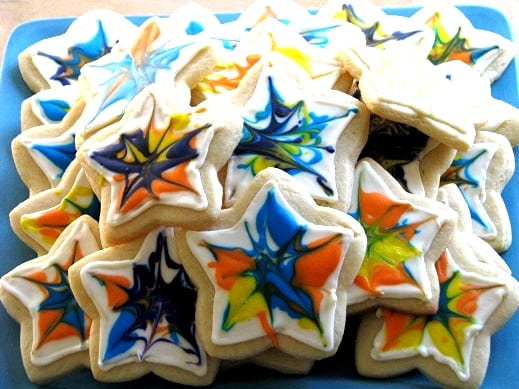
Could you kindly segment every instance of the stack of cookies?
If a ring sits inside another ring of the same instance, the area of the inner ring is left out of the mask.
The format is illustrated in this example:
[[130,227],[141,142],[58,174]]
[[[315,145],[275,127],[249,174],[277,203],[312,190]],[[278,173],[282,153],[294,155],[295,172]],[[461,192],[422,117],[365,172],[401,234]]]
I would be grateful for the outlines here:
[[19,55],[20,72],[34,95],[22,103],[22,132],[12,141],[13,159],[30,196],[9,213],[13,231],[38,255],[4,275],[0,282],[0,300],[21,327],[21,353],[28,378],[37,383],[47,382],[82,368],[89,368],[97,381],[124,382],[152,373],[174,383],[209,386],[221,370],[251,363],[289,374],[309,374],[314,362],[335,355],[344,335],[347,317],[360,316],[355,355],[357,372],[368,377],[391,377],[416,369],[442,386],[477,387],[483,382],[490,354],[490,338],[519,308],[519,284],[500,254],[510,247],[512,235],[507,209],[500,194],[515,171],[513,147],[519,144],[519,109],[491,96],[490,87],[514,58],[514,43],[496,34],[476,29],[458,9],[448,6],[426,6],[410,17],[391,16],[366,1],[330,1],[313,14],[291,1],[258,0],[232,22],[221,23],[213,13],[193,3],[166,17],[151,17],[138,26],[112,11],[97,10],[78,17],[64,34],[38,42]]

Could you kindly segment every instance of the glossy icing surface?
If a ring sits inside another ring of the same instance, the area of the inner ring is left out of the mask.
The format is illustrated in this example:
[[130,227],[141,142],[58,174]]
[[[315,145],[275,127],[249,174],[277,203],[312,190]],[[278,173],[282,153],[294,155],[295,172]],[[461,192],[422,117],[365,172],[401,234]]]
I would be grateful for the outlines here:
[[458,152],[452,164],[442,176],[440,182],[442,184],[455,183],[460,189],[469,208],[472,219],[472,225],[475,234],[483,238],[487,237],[491,238],[495,236],[497,232],[496,228],[487,211],[484,206],[486,198],[486,191],[487,169],[497,150],[497,145],[489,142],[476,143],[465,153]]
[[159,83],[173,87],[176,75],[207,45],[200,43],[195,43],[191,40],[176,40],[171,38],[158,18],[149,18],[139,29],[129,48],[125,50],[114,51],[91,63],[82,68],[82,74],[88,82],[92,92],[92,97],[86,111],[87,123],[85,131],[87,134],[102,125],[119,119],[123,114],[128,103],[141,91],[147,86],[153,83]]
[[3,277],[0,286],[16,297],[27,307],[32,318],[32,333],[33,341],[30,353],[31,362],[35,365],[43,366],[55,361],[67,355],[88,349],[88,343],[90,327],[90,320],[79,306],[70,288],[68,278],[68,268],[85,256],[98,250],[99,248],[91,231],[83,223],[78,223],[73,226],[64,242],[44,260],[34,260],[23,264]]
[[349,303],[358,303],[373,297],[383,297],[415,298],[427,301],[432,298],[431,283],[425,265],[425,255],[439,230],[443,217],[433,209],[414,205],[409,201],[398,198],[382,180],[368,163],[364,161],[359,163],[355,176],[354,199],[349,213],[361,223],[367,235],[368,245],[363,263],[354,283],[349,289]]
[[226,199],[230,204],[239,196],[258,173],[268,167],[276,167],[287,172],[307,187],[313,197],[333,202],[337,199],[337,192],[335,174],[335,154],[338,138],[345,129],[354,115],[358,112],[358,108],[347,103],[334,103],[310,96],[302,100],[301,94],[283,73],[270,68],[265,71],[260,78],[254,94],[245,107],[243,114],[244,122],[241,139],[231,158],[227,171],[226,186]]
[[497,281],[475,273],[465,271],[458,266],[447,250],[436,264],[436,269],[440,282],[440,296],[438,312],[433,315],[418,316],[384,309],[379,312],[383,322],[383,326],[376,338],[371,353],[374,358],[382,360],[403,358],[419,355],[426,357],[431,355],[436,361],[450,366],[462,382],[470,377],[470,362],[473,343],[486,321],[498,306],[506,292],[506,288]]
[[203,166],[214,131],[210,123],[205,122],[204,116],[188,109],[175,112],[164,111],[152,93],[144,97],[143,108],[116,135],[98,143],[88,151],[88,157],[91,164],[110,185],[112,198],[106,222],[114,224],[122,223],[143,212],[154,204],[168,204],[202,210],[206,208],[208,201],[202,185],[199,169]]
[[158,229],[148,235],[135,258],[109,262],[95,261],[84,266],[81,270],[81,281],[100,314],[99,367],[106,370],[132,362],[151,362],[179,367],[198,375],[204,375],[207,369],[206,358],[196,336],[194,322],[197,293],[184,269],[177,259],[172,230]]
[[265,336],[269,337],[274,347],[279,347],[277,334],[287,335],[319,349],[328,350],[334,347],[334,321],[337,297],[338,278],[346,250],[352,237],[351,231],[342,228],[316,225],[308,222],[296,213],[287,202],[275,183],[269,181],[256,196],[252,204],[237,224],[227,229],[214,231],[189,231],[187,235],[188,243],[216,290],[213,307],[213,324],[212,341],[216,344],[232,344]]
[[36,68],[52,87],[72,84],[77,82],[82,67],[86,64],[96,60],[108,53],[120,38],[133,31],[136,27],[122,16],[108,11],[91,11],[76,20],[67,30],[65,34],[43,41],[31,49],[32,60]]
[[78,175],[70,188],[60,197],[61,191],[56,191],[50,188],[48,193],[54,191],[56,198],[59,198],[57,205],[49,208],[25,214],[20,217],[20,226],[25,233],[45,249],[49,250],[66,227],[81,216],[86,214],[96,219],[99,219],[100,204],[85,176],[82,170]]

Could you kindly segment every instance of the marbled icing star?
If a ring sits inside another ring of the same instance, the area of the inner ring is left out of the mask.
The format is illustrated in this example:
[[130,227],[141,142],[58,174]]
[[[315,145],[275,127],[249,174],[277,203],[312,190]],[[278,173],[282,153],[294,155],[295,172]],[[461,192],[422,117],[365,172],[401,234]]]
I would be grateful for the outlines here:
[[226,204],[230,205],[246,190],[249,184],[259,172],[269,167],[273,167],[283,170],[305,185],[310,194],[317,200],[331,204],[344,203],[348,186],[342,184],[342,177],[350,177],[353,173],[346,168],[353,165],[358,156],[358,150],[355,146],[363,147],[367,134],[367,113],[362,103],[350,96],[338,91],[331,91],[315,93],[308,84],[301,88],[301,79],[285,68],[265,65],[257,80],[255,89],[252,95],[240,110],[244,121],[241,139],[229,162],[225,185]]
[[401,306],[404,301],[414,300],[413,309],[417,311],[429,312],[435,309],[438,296],[438,286],[434,271],[434,263],[448,243],[453,233],[455,217],[453,212],[438,202],[405,192],[395,179],[377,163],[369,159],[364,159],[358,163],[355,175],[353,201],[349,212],[363,227],[367,236],[368,244],[361,268],[349,290],[349,310],[357,312],[376,306]]
[[[192,88],[196,82],[189,78],[184,80],[178,80],[179,73],[187,67],[200,66],[201,78],[205,70],[204,63],[213,63],[208,45],[188,39],[182,40],[172,38],[160,19],[155,17],[147,20],[140,26],[133,40],[125,43],[129,49],[114,51],[96,61],[90,63],[82,68],[82,76],[87,84],[86,97],[87,104],[82,121],[84,125],[84,136],[108,124],[121,118],[129,102],[141,91],[147,86],[153,83],[174,86],[174,81],[186,81]],[[189,77],[199,72],[186,72]]]
[[158,228],[141,240],[99,251],[96,255],[90,257],[89,262],[77,265],[72,271],[74,278],[73,287],[80,301],[85,304],[93,321],[92,330],[96,344],[92,345],[91,360],[92,372],[97,379],[112,381],[117,378],[125,381],[135,379],[151,372],[173,382],[187,384],[203,383],[208,384],[213,380],[217,370],[217,362],[206,354],[199,341],[195,325],[195,305],[197,293],[179,260],[176,250],[173,229]]
[[[206,328],[204,344],[216,355],[224,355],[231,350],[236,357],[249,357],[271,346],[295,357],[318,358],[333,352],[337,347],[337,331],[343,332],[336,324],[342,321],[344,298],[343,279],[352,277],[352,269],[357,268],[364,242],[357,224],[343,213],[328,208],[316,206],[305,193],[297,199],[291,198],[292,192],[287,197],[287,186],[291,191],[300,186],[291,177],[276,169],[268,169],[261,172],[251,185],[249,194],[220,218],[220,222],[205,231],[188,231],[179,246],[185,265],[199,289],[199,322]],[[323,224],[323,220],[329,220],[329,225]]]
[[519,306],[518,290],[519,284],[513,277],[508,267],[497,253],[485,242],[473,235],[470,225],[470,213],[461,193],[453,184],[440,188],[439,197],[460,214],[458,227],[450,244],[435,265],[440,285],[438,310],[428,315],[416,315],[401,310],[383,309],[365,316],[362,321],[356,347],[357,367],[362,375],[388,377],[417,368],[442,386],[463,387],[480,387],[485,375],[490,349],[490,336],[509,320]]
[[110,52],[113,46],[121,39],[134,33],[137,27],[122,15],[106,10],[93,10],[82,15],[73,21],[64,34],[39,41],[22,52],[20,56],[20,62],[25,65],[20,67],[21,73],[28,85],[34,92],[55,87],[77,83],[81,69],[85,64],[94,61]]
[[467,152],[458,152],[452,163],[441,176],[440,185],[454,183],[459,187],[470,210],[473,231],[476,236],[480,237],[492,245],[498,252],[502,252],[510,247],[512,238],[510,219],[501,194],[509,181],[515,169],[515,160],[512,147],[504,136],[495,133],[480,131],[477,136],[475,142]]
[[446,3],[442,4],[431,4],[420,9],[410,19],[415,22],[423,24],[434,31],[435,39],[428,57],[432,63],[439,64],[447,61],[460,60],[472,67],[483,77],[492,82],[498,79],[515,55],[514,43],[496,33],[475,28],[467,17],[456,7],[452,4]]
[[39,254],[43,255],[49,251],[65,228],[75,220],[85,214],[99,220],[100,204],[79,164],[75,161],[66,172],[65,177],[57,188],[49,189],[30,197],[15,207],[9,214],[11,224],[18,237]]
[[435,36],[429,29],[420,23],[414,22],[407,17],[386,14],[382,8],[370,2],[366,2],[361,0],[330,0],[319,10],[318,15],[329,17],[347,22],[359,28],[364,34],[366,42],[368,46],[386,50],[390,50],[394,48],[418,51],[425,57],[430,49]]
[[48,254],[22,264],[1,278],[0,285],[0,295],[3,303],[14,318],[21,323],[22,355],[29,378],[37,382],[48,380],[88,365],[88,354],[90,327],[91,321],[78,304],[70,288],[68,271],[71,266],[86,256],[100,249],[97,222],[85,215],[67,228]]
[[238,141],[241,122],[237,114],[224,107],[213,108],[208,105],[193,107],[186,104],[170,105],[169,92],[156,84],[142,91],[133,101],[120,125],[115,126],[110,134],[100,133],[87,141],[79,150],[78,157],[101,199],[101,210],[100,223],[103,239],[112,244],[121,243],[151,231],[158,224],[173,226],[197,225],[214,219],[221,210],[221,186],[217,174],[227,161]]

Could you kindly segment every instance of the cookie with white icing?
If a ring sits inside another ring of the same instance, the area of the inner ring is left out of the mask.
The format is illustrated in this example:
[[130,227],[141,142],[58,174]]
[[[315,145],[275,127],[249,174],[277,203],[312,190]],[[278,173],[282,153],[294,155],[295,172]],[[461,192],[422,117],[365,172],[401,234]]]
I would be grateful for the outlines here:
[[445,205],[434,200],[406,192],[394,178],[378,164],[370,159],[363,159],[356,166],[352,204],[348,213],[358,220],[367,235],[367,247],[361,267],[348,291],[348,311],[352,313],[362,312],[377,306],[381,306],[401,309],[411,312],[428,313],[436,311],[439,295],[438,280],[434,270],[434,264],[449,243],[454,233],[457,215]]
[[208,385],[213,381],[218,369],[218,361],[207,356],[200,342],[195,323],[195,304],[198,292],[189,279],[177,254],[173,229],[159,228],[152,231],[143,239],[97,251],[70,269],[71,286],[81,306],[92,319],[90,354],[90,362],[92,373],[97,380],[108,382],[128,381],[152,373],[172,382],[191,385]]
[[274,167],[285,171],[301,183],[316,201],[342,210],[349,205],[352,190],[351,185],[355,162],[367,138],[369,113],[363,104],[354,97],[336,90],[315,90],[310,82],[310,77],[299,71],[294,65],[263,62],[257,65],[254,77],[250,72],[231,98],[243,120],[241,138],[230,159],[226,169],[225,188],[225,205],[229,206],[248,189],[248,185],[260,171],[268,167]]
[[[212,95],[235,89],[248,71],[261,59],[265,61],[289,62],[298,67],[309,76],[314,88],[327,89],[332,87],[342,90],[349,90],[352,81],[351,76],[342,68],[340,63],[336,60],[337,48],[314,46],[296,31],[279,20],[272,17],[267,17],[256,24],[241,37],[235,48],[231,51],[218,52],[218,58],[214,72],[207,75],[195,89],[195,101],[200,101]],[[341,47],[363,44],[361,33],[354,29],[354,33],[342,31],[339,35],[348,37],[341,42]]]
[[496,33],[475,28],[467,17],[454,4],[444,3],[442,4],[430,4],[417,11],[410,19],[415,22],[421,23],[434,31],[435,37],[433,45],[429,53],[428,58],[432,63],[437,64],[453,60],[461,60],[473,68],[482,76],[492,82],[497,80],[512,60],[516,52],[516,48],[513,42]]
[[515,170],[515,160],[512,147],[507,139],[502,135],[490,132],[480,131],[477,135],[475,142],[467,152],[458,152],[451,165],[442,175],[440,184],[455,183],[460,188],[469,207],[472,217],[472,224],[474,233],[489,243],[498,251],[502,252],[509,248],[512,240],[512,234],[509,216],[501,193],[511,178]]
[[351,47],[343,50],[340,55],[345,67],[357,80],[362,100],[371,112],[387,119],[413,126],[438,141],[458,150],[467,150],[474,141],[475,133],[474,123],[466,114],[467,104],[465,100],[465,91],[457,89],[453,84],[426,59],[411,51],[397,50],[380,50],[370,47]]
[[365,34],[366,45],[384,50],[398,49],[396,50],[412,50],[425,58],[429,52],[434,41],[434,34],[430,28],[417,21],[414,21],[408,17],[395,15],[388,15],[383,9],[372,3],[360,0],[329,0],[318,10],[318,15],[330,17],[347,22],[359,28]]
[[199,292],[197,303],[197,323],[203,344],[210,355],[224,359],[239,359],[252,357],[273,347],[296,358],[320,359],[333,355],[337,350],[343,334],[346,315],[346,290],[358,269],[365,249],[365,236],[360,227],[352,218],[337,210],[316,205],[301,185],[290,176],[279,169],[269,168],[258,174],[247,191],[208,228],[199,231],[180,229],[177,233],[180,254],[185,267]]
[[175,83],[183,83],[192,88],[214,67],[215,60],[209,43],[197,40],[186,34],[179,37],[172,36],[166,23],[158,17],[151,17],[142,24],[136,33],[129,36],[122,42],[120,50],[114,50],[95,61],[89,63],[82,67],[79,81],[82,95],[86,103],[84,111],[77,125],[78,144],[101,128],[120,119],[130,101],[147,86],[153,83],[159,83],[166,88],[175,88]]
[[63,179],[58,187],[49,189],[30,197],[19,204],[9,213],[10,224],[16,235],[26,244],[40,255],[46,254],[50,250],[65,228],[83,215],[88,215],[97,220],[99,216],[100,204],[84,172],[77,161],[73,161],[65,173]]
[[23,131],[44,124],[57,124],[61,122],[80,98],[79,88],[76,84],[72,84],[43,90],[29,97],[22,102],[20,120],[21,118],[21,130]]
[[159,225],[174,226],[202,226],[212,222],[220,213],[223,190],[216,173],[225,165],[239,139],[242,120],[232,110],[219,105],[214,107],[210,105],[191,107],[175,97],[175,92],[155,83],[132,101],[123,120],[112,127],[99,132],[83,144],[78,152],[78,157],[94,190],[99,196],[101,204],[100,227],[102,238],[105,245],[119,244],[144,235]]
[[120,39],[134,33],[137,27],[123,16],[109,10],[92,10],[75,19],[63,34],[39,41],[23,51],[18,58],[21,75],[31,90],[37,92],[57,86],[68,85],[76,83],[83,65],[99,58],[110,52]]
[[483,382],[486,372],[490,354],[491,335],[504,325],[519,307],[519,283],[510,274],[488,261],[477,260],[483,253],[478,252],[479,245],[474,245],[464,237],[456,235],[449,247],[435,265],[440,283],[440,300],[437,311],[428,315],[419,315],[383,308],[365,315],[361,321],[356,343],[356,366],[359,373],[364,376],[381,378],[392,377],[416,369],[440,385],[450,387],[479,388]]
[[100,246],[97,223],[86,215],[77,220],[66,229],[48,254],[23,263],[0,278],[0,298],[8,313],[21,325],[20,346],[24,368],[30,380],[37,383],[43,383],[56,379],[69,373],[89,366],[89,339],[91,320],[78,304],[71,290],[68,271],[73,264],[81,261],[83,257],[98,251]]
[[47,189],[58,187],[67,168],[75,158],[76,152],[75,134],[74,125],[82,113],[83,105],[79,102],[68,112],[62,120],[56,123],[43,124],[23,131],[12,140],[11,147],[14,162],[18,173],[21,179],[27,187],[31,196]]

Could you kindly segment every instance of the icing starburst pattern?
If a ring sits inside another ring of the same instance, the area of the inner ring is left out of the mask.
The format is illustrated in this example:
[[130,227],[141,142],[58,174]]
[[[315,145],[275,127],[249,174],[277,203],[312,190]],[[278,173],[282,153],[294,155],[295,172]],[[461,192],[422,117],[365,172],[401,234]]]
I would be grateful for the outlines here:
[[[67,191],[63,197],[56,206],[46,209],[22,215],[20,219],[20,225],[23,231],[45,249],[49,250],[67,226],[83,215],[88,215],[96,219],[99,219],[100,204],[88,182],[83,172],[81,171],[71,188]],[[53,189],[48,190],[53,192]]]
[[[187,62],[200,50],[201,46],[190,43],[179,44],[169,40],[165,40],[159,23],[156,19],[149,20],[141,27],[131,48],[127,51],[108,54],[99,60],[90,63],[83,68],[82,72],[96,90],[95,105],[90,114],[87,130],[94,129],[100,123],[116,119],[123,115],[126,106],[137,94],[147,86],[156,82],[171,82]],[[193,48],[188,54],[183,52],[188,48]]]
[[334,160],[337,140],[349,121],[359,110],[355,107],[341,107],[331,108],[331,104],[310,104],[311,99],[288,101],[283,95],[286,90],[280,90],[275,77],[265,76],[265,84],[258,87],[265,88],[267,101],[262,103],[262,107],[244,116],[244,125],[241,139],[233,154],[228,171],[229,175],[226,183],[228,198],[234,198],[244,182],[249,182],[261,171],[269,167],[276,167],[305,182],[314,197],[321,199],[334,199],[337,194]]
[[208,203],[202,186],[199,170],[203,164],[214,131],[210,124],[193,124],[189,113],[176,113],[168,117],[164,125],[156,126],[153,117],[145,128],[133,130],[124,130],[109,142],[89,152],[89,158],[95,167],[111,185],[112,196],[115,200],[111,205],[108,217],[110,221],[116,223],[138,214],[154,204],[167,204],[180,205],[197,209],[204,209]]
[[189,370],[197,371],[205,367],[205,357],[199,345],[195,332],[194,318],[197,293],[182,266],[172,256],[170,243],[172,235],[164,229],[148,235],[135,260],[120,262],[121,270],[114,270],[109,263],[95,262],[81,270],[85,286],[95,297],[95,304],[105,317],[101,323],[105,336],[100,341],[100,365],[106,368],[131,360],[152,361],[162,358],[161,363],[182,367]]
[[450,183],[456,184],[459,188],[469,208],[475,233],[479,236],[494,236],[496,233],[496,228],[493,222],[484,206],[486,199],[486,190],[487,170],[497,150],[496,144],[488,142],[483,143],[476,143],[465,153],[458,152],[451,165],[442,175],[440,179],[440,185],[446,185]]
[[357,198],[352,207],[350,214],[359,221],[366,233],[368,245],[362,265],[353,286],[361,289],[356,291],[362,295],[391,296],[392,291],[421,299],[427,299],[430,294],[430,282],[425,274],[424,259],[425,253],[438,229],[438,216],[424,208],[415,206],[407,200],[399,200],[377,177],[375,172],[366,163],[361,163],[356,172],[356,194]]
[[473,64],[488,53],[500,49],[497,45],[482,48],[472,47],[468,39],[463,34],[465,33],[460,26],[454,35],[449,34],[445,27],[440,13],[435,11],[434,15],[425,23],[435,32],[435,39],[434,44],[430,52],[428,57],[431,62],[435,64],[439,64],[448,61],[459,60],[468,64]]
[[[472,346],[475,337],[487,319],[501,302],[504,289],[502,285],[473,273],[467,273],[457,266],[447,250],[436,264],[436,268],[440,283],[440,299],[437,313],[430,315],[416,315],[384,309],[381,314],[384,324],[375,341],[375,349],[371,352],[378,358],[395,358],[399,355],[405,355],[409,356],[422,354],[431,355],[439,362],[449,365],[462,380],[469,378],[469,371]],[[492,294],[493,298],[483,298],[488,294]]]
[[2,287],[10,293],[16,296],[27,308],[32,318],[32,344],[30,352],[31,362],[35,365],[46,365],[67,355],[83,351],[88,349],[91,320],[80,307],[69,285],[68,271],[70,267],[86,256],[98,250],[98,245],[91,231],[83,222],[79,221],[68,229],[68,234],[64,237],[60,246],[55,248],[47,255],[25,263],[19,266],[2,278]]
[[[312,225],[295,214],[275,186],[268,186],[256,196],[261,202],[257,209],[251,209],[238,224],[227,230],[203,232],[190,232],[188,239],[191,248],[200,260],[205,263],[205,268],[217,290],[215,300],[215,309],[220,310],[221,323],[214,323],[213,329],[223,340],[233,342],[234,337],[244,336],[250,339],[268,335],[274,347],[279,347],[277,333],[283,333],[320,348],[328,349],[333,346],[333,330],[330,325],[333,321],[333,314],[326,313],[322,308],[333,305],[338,273],[340,269],[347,240],[341,229]],[[254,320],[258,325],[255,331],[248,331],[240,336],[240,327],[249,325]]]
[[89,41],[81,42],[74,46],[68,48],[66,57],[61,57],[40,51],[36,54],[53,60],[57,65],[57,69],[55,74],[51,76],[51,79],[57,81],[63,85],[69,85],[73,79],[75,82],[79,77],[81,68],[86,64],[100,58],[111,51],[106,34],[101,21],[97,20],[97,32]]
[[366,37],[366,45],[375,47],[380,46],[389,41],[406,39],[422,31],[419,30],[405,32],[399,31],[395,31],[391,33],[385,32],[379,19],[370,24],[365,22],[363,19],[358,16],[354,8],[351,4],[342,4],[342,11],[335,14],[334,18],[342,19],[360,28]]

